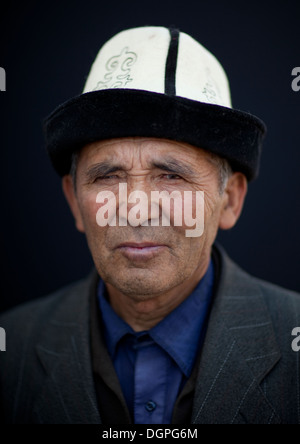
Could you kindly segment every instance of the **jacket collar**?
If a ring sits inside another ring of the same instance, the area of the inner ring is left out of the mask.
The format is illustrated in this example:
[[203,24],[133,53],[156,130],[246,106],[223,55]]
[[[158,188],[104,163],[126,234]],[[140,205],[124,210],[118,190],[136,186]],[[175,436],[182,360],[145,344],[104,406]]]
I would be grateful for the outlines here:
[[215,302],[212,310],[201,358],[197,381],[192,419],[193,423],[205,424],[264,423],[279,423],[280,419],[269,403],[260,384],[264,378],[278,362],[281,356],[276,340],[270,316],[265,304],[261,287],[257,280],[245,273],[230,260],[219,246],[214,253],[219,255],[221,266],[221,276]]

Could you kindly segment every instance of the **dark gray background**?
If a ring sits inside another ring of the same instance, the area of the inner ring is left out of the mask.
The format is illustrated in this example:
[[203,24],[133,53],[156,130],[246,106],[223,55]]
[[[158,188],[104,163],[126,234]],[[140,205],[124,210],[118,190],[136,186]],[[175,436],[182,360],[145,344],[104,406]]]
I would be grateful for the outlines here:
[[299,231],[300,93],[291,91],[292,69],[300,64],[300,4],[298,0],[269,2],[257,1],[252,2],[171,0],[137,1],[71,1],[57,2],[29,1],[20,3],[10,2],[8,6],[1,5],[0,30],[0,65],[7,70],[7,92],[0,92],[1,196],[0,240],[1,246],[1,290],[0,311],[52,291],[63,285],[86,275],[93,265],[83,235],[77,233],[62,194],[60,180],[53,171],[44,149],[41,125],[43,118],[59,104],[80,93],[93,60],[102,44],[116,32],[134,26],[153,25],[176,26],[193,36],[217,56],[225,68],[230,80],[234,107],[257,115],[265,121],[269,131],[264,147],[260,178],[251,185],[243,214],[236,228],[220,235],[220,240],[232,257],[252,274],[300,292],[299,248]]

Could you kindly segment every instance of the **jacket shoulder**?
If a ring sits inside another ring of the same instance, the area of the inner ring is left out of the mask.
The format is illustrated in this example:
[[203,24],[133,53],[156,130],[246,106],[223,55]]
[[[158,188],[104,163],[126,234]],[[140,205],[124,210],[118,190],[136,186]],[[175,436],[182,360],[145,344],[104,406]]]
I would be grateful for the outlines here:
[[65,286],[55,292],[18,306],[0,315],[0,325],[7,331],[13,332],[17,326],[19,330],[18,334],[18,338],[20,331],[29,327],[36,323],[42,324],[46,318],[49,319],[54,312],[59,310],[62,304],[64,305],[68,303],[69,299],[79,294],[81,294],[88,285],[90,279],[88,277],[87,279],[83,279]]
[[[93,282],[96,278],[96,272],[93,272],[91,275],[84,279],[66,286],[51,294],[19,306],[5,313],[0,316],[0,326],[5,330],[6,336],[6,352],[0,355],[2,370],[6,367],[8,369],[13,368],[15,362],[19,361],[19,357],[34,347],[37,341],[47,330],[48,325],[54,322],[73,325],[81,322],[82,315],[81,310],[89,296],[89,291]],[[52,339],[59,341],[60,337]]]
[[253,293],[259,291],[264,298],[270,312],[275,312],[282,308],[282,313],[287,315],[296,310],[299,314],[300,306],[300,293],[287,289],[256,277],[243,270],[242,268],[229,258],[223,248],[218,245],[217,251],[220,255],[222,264],[224,268],[227,279],[227,288],[229,288],[231,293],[236,293],[236,297],[242,293],[246,298]]
[[254,280],[260,288],[266,303],[268,307],[268,309],[274,320],[279,318],[289,320],[289,319],[296,320],[298,319],[300,325],[300,293],[290,290],[284,288],[257,278],[253,278]]
[[86,321],[90,288],[94,280],[93,276],[97,277],[96,272],[86,279],[81,280],[65,287],[49,295],[15,308],[1,315],[0,320],[0,326],[6,331],[6,352],[0,353],[0,414],[4,415],[6,423],[13,423],[17,421],[24,423],[30,422],[30,413],[35,399],[44,383],[44,370],[43,363],[39,358],[37,351],[39,343],[48,340],[50,347],[62,343],[64,339],[61,335],[62,328],[69,328],[75,326],[80,329],[82,324]]
[[[244,310],[241,314],[247,311],[249,315],[257,312],[257,316],[261,315],[265,312],[265,320],[273,325],[274,333],[282,353],[286,359],[293,360],[295,357],[295,353],[291,354],[291,345],[293,338],[292,333],[294,329],[300,327],[300,294],[253,276],[245,271],[241,268],[227,256],[224,250],[220,249],[222,259],[223,273],[225,276],[225,285],[222,286],[222,291],[224,296],[231,298],[244,301]],[[259,300],[264,301],[259,313],[257,307],[252,307],[253,304],[257,304]],[[255,325],[255,316],[252,321]]]
[[284,359],[289,362],[291,367],[299,358],[300,354],[295,353],[292,349],[292,344],[294,337],[294,330],[300,328],[300,294],[296,292],[288,290],[279,286],[263,281],[257,279],[258,285],[259,285],[271,318],[278,344],[279,344]]

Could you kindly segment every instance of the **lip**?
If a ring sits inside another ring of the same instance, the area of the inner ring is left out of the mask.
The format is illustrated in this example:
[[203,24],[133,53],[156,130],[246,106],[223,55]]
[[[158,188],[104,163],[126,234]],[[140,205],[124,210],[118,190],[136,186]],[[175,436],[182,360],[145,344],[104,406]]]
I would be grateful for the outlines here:
[[153,248],[157,247],[166,246],[163,244],[159,244],[150,242],[138,243],[130,242],[126,242],[121,244],[116,248],[131,248],[136,249]]
[[119,245],[116,249],[120,251],[124,256],[131,260],[148,260],[153,258],[162,252],[162,250],[168,247],[164,244],[150,243],[151,242],[139,243],[127,242]]

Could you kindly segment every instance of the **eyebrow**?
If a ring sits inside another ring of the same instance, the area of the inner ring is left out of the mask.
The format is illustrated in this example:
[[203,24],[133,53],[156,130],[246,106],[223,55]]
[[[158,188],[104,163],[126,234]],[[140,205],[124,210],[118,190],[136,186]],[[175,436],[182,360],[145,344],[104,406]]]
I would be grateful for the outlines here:
[[[153,161],[150,166],[173,174],[185,176],[194,176],[196,173],[188,166],[182,163],[178,163],[175,159],[171,158],[166,158],[168,159]],[[113,164],[109,162],[105,161],[105,162],[98,163],[89,168],[85,174],[88,181],[90,182],[94,181],[98,177],[104,177],[115,172],[120,171],[125,171],[126,169],[123,165],[117,164]]]
[[86,177],[88,181],[92,181],[96,179],[98,177],[103,177],[107,175],[111,174],[117,171],[123,170],[123,168],[119,165],[112,165],[111,163],[107,162],[103,162],[92,166],[92,167],[88,169],[86,173]]
[[194,170],[185,164],[179,163],[174,159],[172,158],[168,158],[162,161],[155,161],[152,163],[152,167],[153,166],[164,171],[184,176],[193,176],[196,174]]

